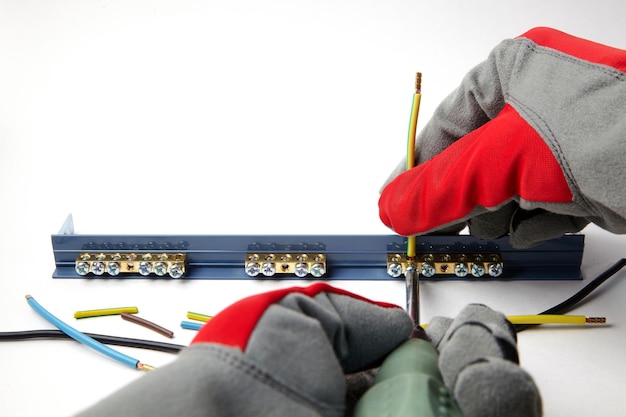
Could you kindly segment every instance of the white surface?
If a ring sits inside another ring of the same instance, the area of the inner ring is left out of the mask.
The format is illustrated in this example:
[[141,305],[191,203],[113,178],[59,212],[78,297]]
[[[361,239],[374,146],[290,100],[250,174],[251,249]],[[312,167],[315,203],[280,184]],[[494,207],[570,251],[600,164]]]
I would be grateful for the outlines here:
[[[137,304],[142,315],[175,330],[177,343],[188,343],[194,333],[177,328],[187,311],[214,313],[243,296],[295,282],[274,283],[213,281],[182,282],[54,280],[50,234],[57,232],[66,215],[73,212],[78,233],[271,233],[388,233],[377,218],[378,188],[403,153],[414,72],[424,72],[420,125],[427,121],[435,106],[500,40],[517,35],[542,24],[618,47],[624,47],[626,2],[617,1],[439,1],[265,1],[0,1],[0,258],[2,269],[0,292],[0,331],[49,328],[27,305],[23,296],[29,293],[53,313],[85,331],[165,340],[152,332],[114,317],[72,321],[75,310]],[[612,326],[594,329],[547,328],[520,333],[521,362],[537,380],[544,398],[546,416],[622,416],[626,405],[623,393],[626,285],[620,275],[606,284],[575,314],[606,315]],[[0,343],[0,416],[67,416],[77,411],[141,375],[75,343],[56,341]],[[536,313],[564,300],[623,255],[626,237],[614,236],[590,226],[583,264],[584,282],[430,283],[422,285],[422,315],[425,320],[435,315],[454,315],[468,302],[483,302],[508,314]],[[403,304],[403,285],[384,282],[336,282],[340,286],[375,299]],[[173,355],[127,349],[128,354],[159,367],[173,360]]]

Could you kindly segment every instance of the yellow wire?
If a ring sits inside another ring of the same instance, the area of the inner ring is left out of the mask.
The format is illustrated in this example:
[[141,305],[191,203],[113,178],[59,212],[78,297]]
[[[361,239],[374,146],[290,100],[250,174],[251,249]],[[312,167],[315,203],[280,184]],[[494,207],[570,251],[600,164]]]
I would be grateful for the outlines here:
[[[559,315],[542,314],[538,315],[519,315],[507,316],[507,318],[513,325],[528,325],[551,324],[577,325],[594,324],[604,324],[607,320],[603,317],[597,317],[589,318],[583,315]],[[429,324],[423,324],[422,327],[427,328]]]
[[208,322],[212,317],[212,316],[201,314],[200,313],[188,312],[187,314],[187,318],[193,320],[195,320],[203,322]]
[[577,325],[586,324],[587,316],[577,315],[547,315],[523,315],[507,316],[507,319],[513,324],[572,324]]
[[415,163],[415,154],[416,134],[419,111],[420,107],[421,97],[421,93],[415,93],[413,98],[409,128],[407,146],[407,154],[406,169],[408,170],[414,167]]
[[[421,98],[421,85],[417,85],[416,86],[416,91],[413,97],[407,144],[406,163],[406,170],[409,170],[414,167],[415,163],[416,132]],[[416,254],[416,240],[415,236],[409,236],[407,239],[407,258],[414,258]],[[417,73],[416,78],[419,82],[421,84],[421,73]]]
[[74,313],[74,318],[78,319],[83,318],[96,317],[101,316],[112,315],[116,315],[124,313],[134,314],[138,312],[138,307],[119,307],[115,308],[96,309],[90,310],[78,311]]

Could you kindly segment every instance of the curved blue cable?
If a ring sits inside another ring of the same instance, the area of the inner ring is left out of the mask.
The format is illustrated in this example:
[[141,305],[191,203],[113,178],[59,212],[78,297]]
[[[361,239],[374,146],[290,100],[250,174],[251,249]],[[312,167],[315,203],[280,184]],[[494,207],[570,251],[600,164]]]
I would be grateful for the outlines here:
[[49,312],[43,307],[31,296],[27,294],[26,298],[29,305],[41,316],[60,330],[75,340],[86,345],[103,354],[111,358],[136,369],[139,362],[138,360],[115,350],[82,333],[64,322]]

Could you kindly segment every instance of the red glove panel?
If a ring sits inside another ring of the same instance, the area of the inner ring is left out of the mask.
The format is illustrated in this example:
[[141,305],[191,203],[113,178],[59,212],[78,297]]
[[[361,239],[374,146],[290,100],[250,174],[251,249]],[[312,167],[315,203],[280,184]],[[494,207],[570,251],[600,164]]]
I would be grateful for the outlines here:
[[470,217],[477,208],[495,209],[517,197],[529,201],[563,203],[572,202],[572,195],[562,171],[552,152],[533,128],[510,106],[506,105],[497,117],[462,138],[428,161],[400,175],[384,188],[379,201],[380,215],[382,222],[402,235],[423,234],[443,226],[457,223]]

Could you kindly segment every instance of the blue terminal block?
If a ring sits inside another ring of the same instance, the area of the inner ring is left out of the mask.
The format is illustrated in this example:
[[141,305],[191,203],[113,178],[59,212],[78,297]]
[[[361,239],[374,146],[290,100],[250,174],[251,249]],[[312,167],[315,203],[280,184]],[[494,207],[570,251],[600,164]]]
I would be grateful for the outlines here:
[[511,247],[507,237],[493,240],[482,240],[466,235],[433,235],[417,237],[416,258],[406,259],[407,238],[394,235],[90,235],[74,234],[71,215],[59,233],[51,236],[56,267],[52,278],[123,279],[156,279],[317,280],[404,280],[404,271],[408,264],[417,265],[421,280],[576,280],[582,278],[580,270],[584,245],[584,234],[568,235],[522,250]]

